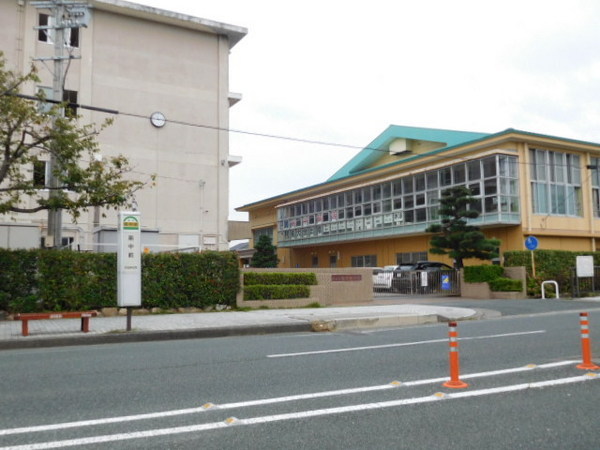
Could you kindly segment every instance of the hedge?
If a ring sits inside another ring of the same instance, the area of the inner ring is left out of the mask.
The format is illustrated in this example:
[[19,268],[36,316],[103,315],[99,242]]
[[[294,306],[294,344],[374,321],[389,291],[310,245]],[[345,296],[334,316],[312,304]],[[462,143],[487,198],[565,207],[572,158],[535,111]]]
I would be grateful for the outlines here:
[[243,282],[244,286],[259,285],[317,285],[317,279],[315,273],[309,273],[305,272],[297,273],[270,273],[246,272],[244,275],[244,281]]
[[[104,307],[116,307],[117,262],[115,253],[81,253],[69,251],[39,250],[20,251],[0,250],[0,309],[12,312],[65,311],[96,309]],[[235,298],[239,288],[239,262],[234,252],[204,252],[192,254],[152,254],[142,255],[142,306],[148,308],[201,307],[218,304],[235,305]]]
[[261,285],[255,284],[244,287],[244,300],[259,300],[282,299],[306,298],[310,297],[310,288],[306,285]]
[[545,250],[534,250],[535,256],[536,278],[532,277],[531,255],[531,251],[510,251],[504,253],[504,266],[525,266],[528,274],[528,295],[533,296],[541,296],[541,282],[547,280],[556,280],[559,286],[560,292],[573,292],[572,279],[572,270],[576,265],[576,257],[584,255],[593,256],[594,260],[594,265],[600,265],[600,252],[579,251]]
[[501,266],[495,265],[479,265],[475,266],[468,266],[464,267],[464,278],[465,282],[472,283],[489,282],[493,280],[503,276],[504,270]]
[[500,277],[495,279],[488,281],[491,291],[498,292],[507,292],[516,291],[518,292],[522,291],[522,280]]

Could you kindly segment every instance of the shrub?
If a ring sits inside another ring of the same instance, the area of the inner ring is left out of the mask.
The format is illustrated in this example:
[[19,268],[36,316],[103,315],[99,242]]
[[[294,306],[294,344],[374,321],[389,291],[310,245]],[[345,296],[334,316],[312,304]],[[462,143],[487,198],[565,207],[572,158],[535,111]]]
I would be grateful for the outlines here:
[[488,281],[491,291],[500,292],[508,292],[515,291],[519,292],[522,291],[522,280],[513,279],[501,277]]
[[310,288],[306,285],[257,285],[252,285],[244,287],[244,300],[259,300],[282,299],[307,298],[310,297]]
[[464,268],[464,278],[465,282],[472,283],[485,282],[489,282],[498,278],[502,276],[504,272],[503,267],[496,265],[479,265],[477,266],[468,266]]
[[[66,311],[84,310],[117,306],[117,258],[115,253],[85,253],[49,250],[14,251],[0,250],[0,308],[13,312]],[[233,305],[239,288],[239,262],[234,252],[205,252],[196,254],[151,254],[142,256],[142,307],[174,308],[195,306],[200,307],[217,304]]]
[[266,273],[248,272],[244,274],[244,286],[257,285],[317,285],[317,279],[315,273]]

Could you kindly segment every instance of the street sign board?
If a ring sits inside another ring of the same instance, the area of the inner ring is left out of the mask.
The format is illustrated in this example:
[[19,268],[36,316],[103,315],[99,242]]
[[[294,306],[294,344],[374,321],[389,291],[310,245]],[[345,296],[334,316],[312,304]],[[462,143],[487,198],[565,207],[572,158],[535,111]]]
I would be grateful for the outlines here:
[[589,256],[576,256],[576,269],[577,277],[581,278],[582,277],[594,277],[594,261],[593,256]]
[[525,245],[527,249],[532,251],[536,249],[537,249],[539,243],[537,238],[533,236],[528,236],[525,241]]
[[119,307],[126,307],[141,306],[141,235],[140,212],[119,212],[118,241],[118,251],[117,255],[118,265],[118,276],[117,280],[118,290],[118,294],[117,299]]

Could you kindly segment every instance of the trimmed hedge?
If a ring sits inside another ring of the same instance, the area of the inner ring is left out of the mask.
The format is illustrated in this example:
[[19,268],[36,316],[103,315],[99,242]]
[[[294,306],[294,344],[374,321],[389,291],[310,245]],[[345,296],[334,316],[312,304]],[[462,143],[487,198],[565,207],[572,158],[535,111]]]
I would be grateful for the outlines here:
[[[37,250],[23,251],[0,250],[0,308],[12,312],[61,311],[86,310],[117,306],[117,259],[115,253],[81,253],[69,251]],[[142,306],[148,308],[201,307],[218,304],[235,305],[235,298],[239,288],[239,262],[234,252],[204,252],[192,254],[152,254],[142,255]]]
[[306,298],[310,297],[310,288],[306,285],[293,285],[289,284],[285,285],[266,285],[253,284],[244,287],[244,300],[260,300],[283,299]]
[[527,285],[528,295],[537,297],[541,296],[541,283],[545,280],[553,280],[557,281],[561,293],[565,292],[569,292],[573,293],[572,278],[572,270],[576,265],[576,256],[584,255],[593,256],[594,260],[594,265],[600,265],[600,252],[582,251],[542,250],[534,250],[535,255],[536,277],[532,278],[531,255],[531,251],[526,250],[522,251],[510,251],[504,253],[504,266],[525,266],[527,271],[528,276]]
[[522,291],[522,280],[500,277],[495,279],[488,281],[491,291],[498,292],[509,292],[514,291],[518,292]]
[[316,274],[304,272],[300,273],[268,273],[248,272],[243,275],[243,282],[244,286],[259,285],[316,285],[317,281]]
[[476,266],[468,266],[464,267],[464,278],[465,282],[472,283],[489,282],[503,276],[504,270],[501,266],[495,265],[478,265]]

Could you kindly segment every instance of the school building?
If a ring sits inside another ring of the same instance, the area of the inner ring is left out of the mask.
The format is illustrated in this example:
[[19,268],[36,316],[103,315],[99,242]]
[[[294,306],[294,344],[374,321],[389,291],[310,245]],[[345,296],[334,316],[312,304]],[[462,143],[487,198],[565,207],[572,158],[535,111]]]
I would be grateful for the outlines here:
[[[280,267],[371,267],[434,260],[453,264],[445,256],[428,254],[431,235],[424,230],[438,220],[439,200],[443,191],[451,186],[465,186],[471,189],[476,202],[469,205],[481,214],[470,223],[480,227],[487,237],[501,239],[500,262],[505,251],[525,249],[525,238],[535,236],[541,249],[595,251],[600,241],[600,144],[511,129],[491,134],[391,125],[325,182],[239,207],[238,211],[248,212],[254,241],[262,234],[270,235],[278,248]],[[466,260],[465,264],[480,264],[479,260]]]

